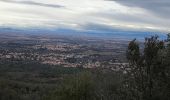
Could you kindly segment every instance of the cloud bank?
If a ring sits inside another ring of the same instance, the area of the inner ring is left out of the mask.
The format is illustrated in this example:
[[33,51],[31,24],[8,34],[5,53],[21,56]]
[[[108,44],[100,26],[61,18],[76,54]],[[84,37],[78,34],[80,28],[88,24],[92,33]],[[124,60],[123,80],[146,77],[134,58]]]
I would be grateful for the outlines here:
[[63,29],[63,28],[76,30],[83,31],[97,31],[103,27],[107,30],[101,30],[103,31],[108,31],[116,29],[135,31],[149,31],[170,32],[170,19],[169,21],[170,13],[170,1],[168,0],[130,0],[35,0],[0,0],[0,26],[12,27],[29,28],[36,28],[59,29]]
[[22,1],[8,0],[0,0],[3,2],[15,3],[27,5],[31,5],[40,6],[47,7],[58,8],[62,8],[60,7],[64,8],[64,6],[55,4],[56,5],[51,4],[41,3],[42,2],[29,1]]

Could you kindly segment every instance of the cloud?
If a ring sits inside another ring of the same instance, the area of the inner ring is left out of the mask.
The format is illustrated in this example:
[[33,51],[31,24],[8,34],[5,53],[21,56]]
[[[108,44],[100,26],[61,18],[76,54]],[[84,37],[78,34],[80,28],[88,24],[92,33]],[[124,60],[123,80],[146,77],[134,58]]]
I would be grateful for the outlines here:
[[143,31],[157,31],[170,32],[170,21],[169,19],[170,15],[169,6],[170,2],[167,0],[149,0],[145,1],[139,0],[117,0],[113,1],[99,0],[35,0],[21,0],[0,0],[0,26],[15,27],[41,28],[60,29],[60,28],[76,30],[83,30],[81,31],[87,30],[107,32],[113,29],[113,31],[116,29],[126,30]]
[[[153,13],[158,16],[163,17],[169,18],[170,16],[170,0],[113,0],[115,2],[120,3],[122,5],[133,7],[139,7],[146,10],[151,12],[152,13]],[[109,0],[111,1],[113,1],[111,0]]]
[[29,5],[34,5],[46,7],[59,8],[64,8],[64,6],[55,4],[56,5],[52,4],[49,4],[43,3],[32,1],[23,1],[9,0],[0,0],[0,1],[12,3],[24,4]]

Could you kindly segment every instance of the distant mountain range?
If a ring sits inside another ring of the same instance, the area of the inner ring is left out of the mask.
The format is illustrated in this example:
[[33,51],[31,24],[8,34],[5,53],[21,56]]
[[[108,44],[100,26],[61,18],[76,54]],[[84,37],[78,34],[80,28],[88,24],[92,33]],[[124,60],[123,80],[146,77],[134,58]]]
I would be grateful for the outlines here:
[[166,33],[155,32],[151,32],[143,31],[144,32],[138,31],[127,31],[118,29],[106,30],[81,30],[65,29],[41,29],[43,28],[35,29],[28,29],[24,28],[26,29],[15,28],[1,27],[0,30],[0,35],[6,34],[11,35],[58,35],[67,36],[80,37],[78,36],[82,37],[82,36],[98,38],[103,38],[108,39],[106,38],[113,39],[111,38],[116,39],[132,39],[136,38],[140,40],[144,40],[145,37],[148,37],[154,35],[158,35],[161,39],[165,39],[166,37]]

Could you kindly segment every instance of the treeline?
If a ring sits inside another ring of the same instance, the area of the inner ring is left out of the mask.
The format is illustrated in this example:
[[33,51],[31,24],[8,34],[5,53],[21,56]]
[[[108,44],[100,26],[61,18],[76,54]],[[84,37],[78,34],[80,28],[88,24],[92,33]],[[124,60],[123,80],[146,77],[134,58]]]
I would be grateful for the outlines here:
[[127,49],[127,58],[129,65],[124,66],[122,65],[122,69],[118,71],[114,71],[109,69],[99,68],[92,69],[74,68],[66,68],[58,66],[43,65],[36,63],[2,63],[0,65],[0,100],[170,100],[170,33],[166,40],[160,40],[157,36],[153,36],[145,39],[144,44],[140,46],[137,40],[135,39],[130,42]]

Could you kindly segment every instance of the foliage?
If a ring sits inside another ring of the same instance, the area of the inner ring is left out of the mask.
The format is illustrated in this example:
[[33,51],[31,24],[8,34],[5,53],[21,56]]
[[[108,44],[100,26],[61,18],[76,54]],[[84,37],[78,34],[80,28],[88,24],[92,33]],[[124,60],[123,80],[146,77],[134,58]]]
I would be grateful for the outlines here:
[[[164,64],[165,64],[164,59],[164,53],[167,48],[165,48],[164,43],[163,41],[158,40],[158,36],[152,36],[151,38],[147,38],[145,39],[144,48],[143,52],[140,52],[139,46],[137,42],[134,40],[130,42],[128,47],[127,54],[127,58],[129,62],[129,69],[130,69],[129,73],[128,73],[130,77],[129,78],[128,83],[131,84],[130,90],[131,88],[132,90],[132,94],[133,92],[136,97],[136,100],[160,100],[164,98],[164,100],[166,100],[170,97],[166,96],[168,95],[167,83],[164,82],[168,80],[167,79],[166,68]],[[158,93],[161,92],[163,93]]]
[[[97,71],[93,72],[94,71],[85,71],[72,76],[65,79],[61,85],[56,90],[52,92],[47,96],[45,100],[123,100],[124,96],[123,91],[121,91],[121,86],[123,82],[122,77],[121,79],[120,73],[116,73],[107,71],[107,73],[105,73]],[[112,76],[113,75],[115,76]]]

